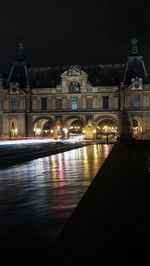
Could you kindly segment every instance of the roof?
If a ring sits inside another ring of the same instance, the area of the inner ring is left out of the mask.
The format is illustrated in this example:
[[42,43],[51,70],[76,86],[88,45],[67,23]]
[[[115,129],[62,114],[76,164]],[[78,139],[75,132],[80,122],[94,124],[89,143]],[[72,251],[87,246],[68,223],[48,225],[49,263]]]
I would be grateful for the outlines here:
[[132,78],[136,78],[137,77],[142,78],[144,84],[145,83],[149,83],[148,78],[144,63],[143,58],[142,56],[129,56],[128,58],[128,62],[127,62],[125,71],[123,81],[124,84],[131,84],[131,80]]
[[29,67],[25,61],[20,61],[15,62],[12,66],[7,82],[7,86],[9,86],[10,83],[17,83],[15,82],[19,83],[21,88],[25,88],[29,85],[30,81],[30,78],[28,70]]
[[124,73],[123,82],[125,84],[131,84],[131,79],[138,77],[143,79],[143,83],[148,83],[148,78],[144,63],[143,57],[139,55],[138,48],[138,41],[136,37],[134,35],[133,38],[131,40],[131,53],[127,60],[126,68]]
[[[125,64],[114,64],[112,65],[89,65],[79,66],[81,70],[81,74],[85,73],[86,74],[88,75],[88,81],[94,86],[111,85],[115,85],[120,84],[123,78],[124,68],[125,70]],[[31,80],[30,82],[31,84],[31,88],[39,88],[56,87],[61,81],[61,76],[67,75],[68,66],[58,66],[56,67],[50,67],[30,68],[29,71],[30,76]]]
[[73,76],[86,75],[88,76],[88,82],[93,86],[104,86],[119,85],[122,81],[126,84],[130,84],[132,78],[138,77],[142,78],[144,83],[149,83],[143,59],[143,57],[138,54],[137,40],[134,36],[131,41],[131,55],[128,57],[127,64],[102,64],[92,65],[66,66],[60,66],[38,67],[34,68],[30,67],[25,60],[24,42],[19,42],[18,51],[18,59],[13,65],[10,72],[7,82],[5,78],[4,84],[8,87],[10,83],[14,83],[15,82],[19,83],[21,88],[26,88],[28,85],[32,88],[50,88],[55,87],[61,83],[61,78],[69,75]]

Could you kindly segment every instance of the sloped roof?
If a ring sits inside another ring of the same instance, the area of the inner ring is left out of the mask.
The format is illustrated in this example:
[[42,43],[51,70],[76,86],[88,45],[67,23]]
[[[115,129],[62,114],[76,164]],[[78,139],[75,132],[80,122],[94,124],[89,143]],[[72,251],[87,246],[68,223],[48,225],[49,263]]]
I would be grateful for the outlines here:
[[24,41],[20,41],[18,47],[18,59],[13,65],[10,72],[8,79],[5,77],[4,81],[5,87],[8,87],[10,83],[19,83],[21,88],[25,88],[29,85],[32,88],[50,88],[55,87],[60,84],[61,80],[61,76],[70,74],[75,71],[78,76],[82,72],[88,75],[88,79],[89,83],[93,86],[104,86],[119,85],[122,81],[126,84],[130,84],[132,78],[138,77],[142,78],[144,83],[148,83],[148,78],[144,64],[143,57],[138,55],[138,44],[137,46],[138,40],[134,36],[131,41],[131,55],[128,57],[127,64],[106,64],[88,65],[70,66],[72,67],[64,66],[37,67],[31,68],[25,61],[26,59],[24,45]]
[[98,65],[92,66],[88,69],[87,73],[88,75],[88,79],[91,84],[91,85],[95,86],[112,85],[119,85],[123,78],[124,68],[125,70],[125,65],[123,64],[115,64],[113,65]]
[[131,51],[130,56],[128,56],[127,62],[124,74],[123,81],[124,84],[131,84],[131,79],[138,77],[143,79],[143,83],[148,83],[148,78],[144,63],[143,57],[139,55],[138,46],[138,41],[136,37],[134,35],[133,38],[131,40]]
[[14,63],[12,67],[7,81],[7,85],[9,85],[11,83],[17,83],[15,82],[19,83],[21,88],[26,88],[28,84],[29,86],[30,80],[30,78],[28,70],[29,66],[24,62],[25,61],[21,62],[18,61]]
[[[117,64],[115,65],[89,65],[79,66],[81,70],[83,70],[88,76],[88,80],[93,86],[112,85],[118,85],[122,80],[125,67],[125,64]],[[68,66],[58,66],[56,67],[49,67],[31,68],[29,69],[31,88],[35,88],[56,87],[61,81],[61,76],[68,68]]]
[[144,63],[143,58],[142,56],[136,56],[132,55],[134,56],[129,56],[128,58],[128,62],[127,62],[125,71],[123,81],[124,84],[129,84],[131,83],[131,79],[134,78],[138,77],[142,78],[143,82],[144,83],[148,83],[148,78]]

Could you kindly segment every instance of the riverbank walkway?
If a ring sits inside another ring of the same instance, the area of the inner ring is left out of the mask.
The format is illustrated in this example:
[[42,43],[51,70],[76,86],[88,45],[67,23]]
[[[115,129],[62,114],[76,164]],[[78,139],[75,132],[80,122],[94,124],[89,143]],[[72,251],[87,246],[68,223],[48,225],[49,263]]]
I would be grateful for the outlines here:
[[150,250],[150,181],[149,166],[150,146],[149,142],[145,143],[138,142],[128,145],[118,142],[114,147],[85,194],[79,203],[73,214],[64,228],[57,240],[53,250],[50,250],[41,265],[46,266],[50,265],[55,266],[90,266],[113,265],[150,265],[150,258],[149,254]]

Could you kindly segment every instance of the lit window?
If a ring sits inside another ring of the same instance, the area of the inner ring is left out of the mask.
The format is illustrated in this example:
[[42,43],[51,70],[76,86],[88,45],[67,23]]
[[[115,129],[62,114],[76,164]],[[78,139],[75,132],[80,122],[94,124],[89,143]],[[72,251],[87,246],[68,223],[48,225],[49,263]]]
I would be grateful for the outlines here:
[[141,108],[140,107],[140,95],[135,95],[134,98],[134,107],[137,109]]
[[79,82],[73,81],[75,82],[70,82],[69,87],[69,91],[72,92],[80,92],[80,86]]
[[77,110],[77,97],[73,97],[72,100],[72,110]]
[[12,112],[16,112],[17,108],[17,99],[16,98],[12,98]]

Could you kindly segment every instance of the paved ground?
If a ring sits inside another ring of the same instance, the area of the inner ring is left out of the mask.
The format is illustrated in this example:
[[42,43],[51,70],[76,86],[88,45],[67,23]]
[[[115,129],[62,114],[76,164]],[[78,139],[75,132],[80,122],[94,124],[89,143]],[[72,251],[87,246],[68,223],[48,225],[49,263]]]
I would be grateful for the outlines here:
[[150,248],[150,184],[149,166],[150,146],[148,142],[146,146],[140,143],[128,146],[118,143],[113,149],[101,168],[93,182],[84,196],[59,237],[53,250],[49,252],[41,266],[53,265],[77,266],[89,266],[112,265],[150,265],[150,258],[149,254]]

